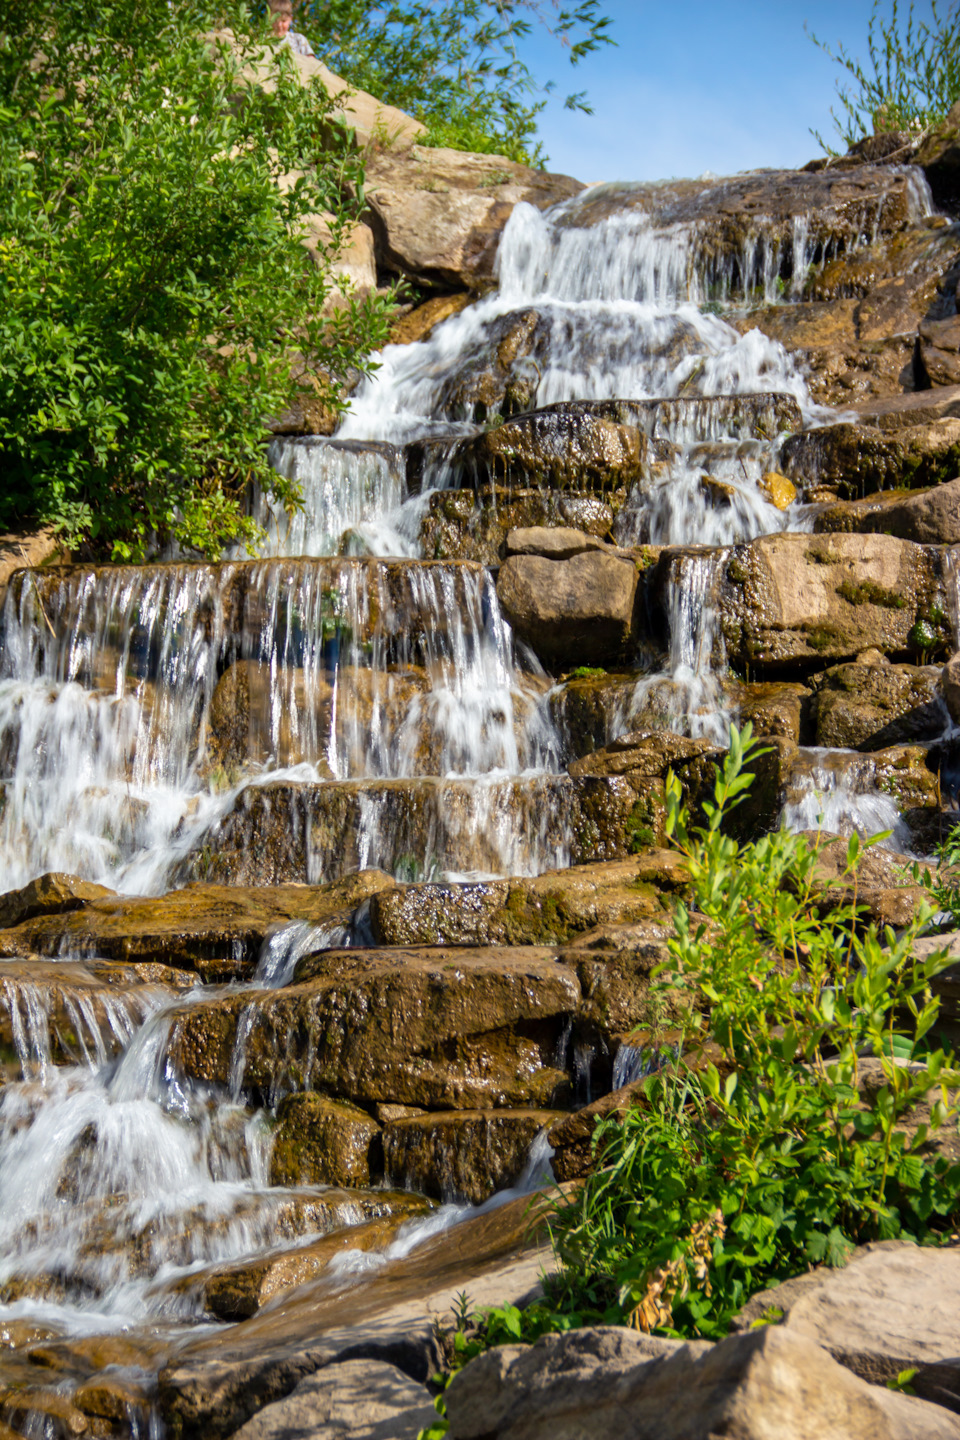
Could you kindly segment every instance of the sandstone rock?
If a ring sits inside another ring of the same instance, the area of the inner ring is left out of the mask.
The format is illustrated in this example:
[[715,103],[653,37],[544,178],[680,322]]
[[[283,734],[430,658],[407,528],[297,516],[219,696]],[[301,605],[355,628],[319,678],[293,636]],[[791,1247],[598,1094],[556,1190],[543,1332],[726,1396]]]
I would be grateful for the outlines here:
[[[435,883],[397,887],[371,900],[370,925],[377,943],[391,945],[482,944],[490,945],[561,944],[598,925],[632,923],[663,915],[659,894],[661,887],[673,892],[684,885],[687,875],[677,852],[649,851],[638,856],[594,865],[577,866],[531,878],[459,884]],[[303,962],[298,973],[306,976],[321,959]]]
[[365,1112],[354,1106],[313,1093],[288,1095],[278,1108],[270,1164],[270,1184],[275,1185],[309,1185],[368,1186],[381,1170],[381,1157],[379,1153],[380,1126]]
[[489,566],[498,566],[506,552],[506,535],[517,529],[573,528],[599,541],[607,538],[627,498],[626,491],[600,496],[539,489],[519,489],[497,486],[458,490],[442,490],[431,495],[421,522],[420,541],[423,553],[438,559],[463,559],[477,561]]
[[194,970],[206,979],[225,979],[251,975],[266,937],[279,927],[295,919],[315,924],[336,919],[346,921],[356,906],[382,886],[392,884],[390,878],[379,871],[365,871],[325,886],[284,885],[259,889],[197,884],[155,899],[108,895],[88,900],[82,908],[54,914],[41,914],[0,933],[0,952],[11,955],[35,953],[54,956],[64,953],[95,955],[127,962],[161,961],[183,969]]
[[960,103],[955,103],[941,124],[933,129],[923,140],[914,157],[914,163],[923,169],[938,207],[956,215],[960,201]]
[[522,201],[544,208],[577,193],[583,186],[568,177],[547,175],[496,155],[477,155],[455,150],[415,146],[408,150],[385,150],[371,155],[366,166],[365,193],[382,269],[404,275],[423,285],[479,290],[493,281],[493,267],[499,236],[515,205]]
[[929,900],[929,892],[912,882],[912,869],[917,862],[910,857],[876,846],[862,852],[857,866],[855,879],[845,875],[848,840],[828,834],[827,832],[806,832],[809,842],[817,847],[816,877],[825,901],[846,906],[855,900],[878,926],[905,927],[914,919],[918,905]]
[[960,479],[955,479],[928,490],[871,508],[858,528],[864,531],[890,534],[919,543],[952,545],[960,542]]
[[0,928],[10,927],[39,916],[61,914],[80,909],[93,900],[112,897],[115,893],[106,887],[89,882],[75,876],[49,872],[19,890],[0,895]]
[[923,375],[929,386],[948,386],[960,383],[960,318],[954,315],[940,320],[926,320],[920,325],[919,360]]
[[[816,662],[847,660],[869,647],[887,654],[904,655],[945,644],[949,628],[946,617],[949,612],[942,554],[886,535],[866,536],[777,534],[732,549],[727,561],[720,596],[721,623],[730,662],[762,671],[764,667],[809,666]],[[927,630],[919,631],[920,620],[930,631],[929,644],[923,645]]]
[[960,418],[960,385],[853,402],[850,408],[858,413],[862,424],[890,432],[919,425],[927,425],[946,418]]
[[297,1440],[308,1435],[311,1440],[417,1440],[419,1433],[437,1419],[430,1392],[395,1366],[381,1361],[360,1359],[333,1364],[300,1381],[288,1396],[267,1406],[234,1433],[235,1440]]
[[321,1089],[363,1106],[384,1102],[419,1105],[432,1109],[545,1106],[564,1101],[568,1076],[556,1067],[557,1043],[567,1021],[576,1013],[582,996],[576,975],[549,953],[532,947],[521,949],[402,951],[329,951],[315,959],[312,979],[274,991],[226,993],[174,1011],[170,1045],[171,1062],[186,1076],[224,1085],[229,1083],[241,1014],[246,1013],[244,1049],[240,1052],[242,1086],[273,1096],[292,1090]]
[[636,728],[653,729],[652,725],[637,725],[632,716],[639,676],[632,673],[610,673],[588,666],[588,673],[579,674],[575,671],[562,685],[554,687],[548,695],[550,714],[563,739],[565,757],[569,760],[580,758],[605,745],[628,730]]
[[845,422],[790,436],[783,446],[781,461],[785,474],[804,488],[808,498],[824,499],[831,495],[854,500],[884,489],[920,489],[952,481],[960,471],[960,419],[950,417],[890,430]]
[[501,425],[485,431],[458,451],[457,462],[476,485],[538,486],[600,493],[631,485],[643,476],[647,457],[647,437],[637,425],[623,422],[605,412],[612,407],[568,402],[503,421]]
[[783,1311],[782,1327],[788,1332],[816,1342],[844,1366],[875,1386],[882,1386],[906,1369],[918,1370],[911,1383],[918,1396],[955,1411],[960,1405],[960,1364],[955,1340],[960,1330],[960,1249],[916,1246],[905,1242],[890,1241],[861,1247],[841,1269],[824,1268],[753,1297],[736,1322],[744,1330],[759,1316],[772,1309]]
[[40,531],[0,535],[0,613],[2,613],[10,578],[17,570],[41,566],[58,559],[62,561],[66,553],[61,541],[51,527]]
[[463,1110],[398,1120],[387,1125],[383,1136],[385,1170],[388,1183],[404,1186],[445,1202],[480,1204],[496,1192],[515,1183],[523,1171],[535,1137],[559,1118],[557,1111],[500,1109],[477,1111]]
[[183,1346],[160,1376],[159,1399],[164,1422],[185,1440],[223,1440],[264,1406],[289,1394],[301,1379],[333,1363],[359,1358],[383,1359],[422,1384],[441,1366],[437,1325],[448,1323],[457,1292],[466,1288],[475,1307],[527,1303],[552,1265],[549,1249],[538,1243],[542,1221],[526,1196],[428,1238],[403,1260],[389,1261],[372,1274],[349,1276],[332,1290],[307,1287],[241,1325],[203,1336]]
[[773,1435],[799,1440],[953,1440],[960,1435],[960,1420],[941,1407],[870,1385],[838,1364],[814,1341],[779,1327],[769,1326],[710,1345],[695,1342],[677,1346],[626,1332],[595,1329],[548,1336],[503,1362],[492,1352],[474,1361],[456,1376],[446,1393],[450,1440],[582,1440],[623,1432],[638,1440],[697,1440],[701,1437],[727,1435],[743,1440],[772,1440]]
[[772,682],[741,686],[737,695],[740,726],[750,722],[757,737],[781,737],[799,744],[804,739],[810,700],[812,693],[808,687],[800,684]]
[[390,330],[390,344],[412,344],[428,340],[435,328],[449,318],[459,313],[471,303],[474,297],[467,290],[452,294],[435,296],[409,310],[393,323]]
[[941,674],[941,686],[945,703],[950,716],[956,723],[960,723],[960,654],[955,654],[945,665]]
[[550,1165],[559,1183],[582,1179],[593,1170],[595,1159],[593,1140],[597,1122],[614,1113],[622,1115],[634,1104],[643,1104],[642,1081],[638,1081],[613,1091],[557,1121],[550,1130],[547,1138],[554,1152]]
[[588,551],[596,551],[605,549],[602,541],[579,530],[561,527],[552,528],[542,527],[511,529],[506,533],[505,548],[507,556],[520,555],[539,555],[552,560],[564,560]]
[[636,567],[628,561],[597,552],[579,554],[561,562],[532,555],[513,556],[503,564],[497,580],[497,595],[504,613],[521,639],[527,641],[545,662],[567,666],[615,659],[629,648],[634,632],[638,580]]
[[817,746],[855,748],[868,751],[935,738],[942,732],[944,723],[943,705],[939,697],[938,672],[931,667],[865,664],[860,662],[832,667],[814,683],[815,693],[810,706],[810,716]]

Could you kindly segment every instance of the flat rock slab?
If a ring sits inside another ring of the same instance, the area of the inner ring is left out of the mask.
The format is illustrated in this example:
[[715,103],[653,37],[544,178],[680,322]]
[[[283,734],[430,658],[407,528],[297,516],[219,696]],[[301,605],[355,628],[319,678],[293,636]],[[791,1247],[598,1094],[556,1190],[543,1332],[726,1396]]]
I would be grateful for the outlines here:
[[435,1331],[438,1323],[449,1324],[456,1295],[466,1289],[472,1308],[525,1302],[537,1292],[542,1275],[553,1265],[546,1243],[537,1248],[538,1222],[534,1197],[522,1197],[435,1235],[404,1258],[387,1262],[374,1275],[343,1274],[338,1281],[303,1286],[245,1323],[190,1342],[160,1374],[159,1403],[168,1430],[186,1440],[223,1440],[269,1404],[289,1395],[304,1378],[332,1364],[354,1359],[375,1359],[397,1367],[417,1383],[425,1383],[441,1364]]
[[676,1345],[605,1328],[547,1336],[532,1347],[514,1347],[502,1357],[490,1351],[458,1373],[446,1393],[450,1440],[603,1440],[615,1435],[635,1440],[865,1440],[959,1440],[960,1419],[939,1406],[871,1385],[846,1370],[808,1337],[768,1326],[708,1346],[701,1342]]
[[896,1242],[886,1242],[861,1248],[843,1269],[824,1269],[753,1297],[737,1321],[742,1328],[773,1309],[784,1310],[783,1328],[817,1342],[850,1370],[879,1387],[908,1367],[919,1371],[911,1383],[919,1396],[960,1411],[960,1248],[937,1249]]
[[289,1396],[268,1406],[234,1433],[234,1440],[417,1440],[417,1434],[438,1418],[428,1391],[393,1365],[374,1360],[356,1360],[334,1365],[301,1381]]

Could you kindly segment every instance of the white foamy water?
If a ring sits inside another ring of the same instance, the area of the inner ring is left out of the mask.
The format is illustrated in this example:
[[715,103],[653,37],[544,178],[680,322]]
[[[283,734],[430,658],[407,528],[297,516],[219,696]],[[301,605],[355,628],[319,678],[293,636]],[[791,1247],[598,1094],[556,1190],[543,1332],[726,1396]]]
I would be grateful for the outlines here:
[[895,798],[878,787],[875,762],[868,756],[856,752],[809,749],[798,753],[799,763],[788,778],[782,820],[783,826],[792,831],[821,830],[847,836],[856,833],[865,838],[889,832],[882,846],[900,853],[912,853],[914,842],[909,827],[902,818]]

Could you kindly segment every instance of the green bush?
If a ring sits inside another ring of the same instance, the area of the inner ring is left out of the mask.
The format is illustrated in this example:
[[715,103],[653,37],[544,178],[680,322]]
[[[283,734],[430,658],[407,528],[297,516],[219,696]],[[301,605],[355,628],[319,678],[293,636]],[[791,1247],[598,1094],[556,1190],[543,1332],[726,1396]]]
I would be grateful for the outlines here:
[[[552,83],[540,87],[517,51],[531,29],[530,14],[541,21],[561,41],[572,64],[607,42],[610,20],[599,13],[599,0],[577,0],[566,10],[554,0],[544,7],[532,0],[492,3],[488,0],[402,0],[382,7],[367,0],[306,0],[301,25],[327,64],[352,84],[413,115],[428,127],[428,135],[422,143],[503,155],[521,162],[539,164],[546,159],[536,138],[537,118]],[[590,112],[583,93],[568,95],[566,106]]]
[[[361,165],[322,88],[299,84],[288,48],[275,46],[236,0],[216,6],[217,24],[232,27],[235,44],[210,30],[212,13],[178,0],[36,0],[0,24],[0,236],[0,526],[32,519],[56,524],[72,547],[83,541],[124,560],[171,541],[213,556],[236,538],[255,545],[258,532],[244,511],[247,485],[257,479],[283,505],[299,503],[298,488],[268,468],[263,440],[265,419],[288,408],[302,371],[319,377],[327,402],[338,405],[337,381],[385,336],[384,305],[347,299],[333,318],[323,318],[336,286],[330,271],[352,215],[342,196],[361,187]],[[306,219],[322,211],[329,219],[314,261],[301,241]]]
[[[960,95],[960,4],[943,5],[931,0],[929,20],[917,20],[912,0],[904,18],[898,0],[891,0],[888,19],[882,18],[888,7],[879,0],[873,0],[867,40],[869,63],[865,66],[841,45],[836,52],[814,35],[812,41],[847,72],[851,82],[836,85],[842,113],[831,110],[835,130],[847,147],[871,133],[887,131],[912,131],[918,134],[941,121]],[[810,131],[828,154],[836,154],[816,130]]]

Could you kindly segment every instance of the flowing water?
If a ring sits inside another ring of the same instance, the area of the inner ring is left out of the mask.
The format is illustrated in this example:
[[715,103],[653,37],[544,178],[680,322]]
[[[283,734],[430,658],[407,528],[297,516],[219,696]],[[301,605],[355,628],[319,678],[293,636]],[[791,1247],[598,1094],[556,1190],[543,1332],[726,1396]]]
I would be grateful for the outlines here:
[[[717,262],[704,225],[659,223],[638,187],[591,192],[546,214],[518,205],[501,240],[498,291],[438,327],[426,343],[385,349],[381,370],[361,387],[335,439],[276,439],[271,462],[303,487],[304,514],[285,516],[258,494],[253,510],[269,536],[266,559],[25,573],[9,587],[0,640],[0,871],[5,891],[58,869],[134,894],[157,894],[198,872],[198,858],[218,846],[256,867],[271,816],[291,858],[282,878],[314,882],[373,865],[406,879],[537,873],[569,863],[573,833],[561,737],[550,718],[549,681],[503,620],[491,575],[476,563],[435,561],[423,553],[420,528],[433,494],[463,484],[463,448],[520,393],[526,409],[568,400],[629,400],[661,458],[629,495],[616,523],[619,543],[678,546],[665,569],[666,654],[636,680],[611,725],[671,728],[722,742],[735,711],[722,686],[723,647],[714,600],[725,549],[759,535],[808,525],[801,505],[778,510],[763,485],[783,439],[774,393],[809,425],[824,419],[787,352],[755,330],[741,336],[724,318],[723,306],[758,291],[771,303],[796,291],[811,262],[829,253],[813,214],[797,218],[788,236],[757,229],[733,261]],[[0,1028],[7,1081],[0,1090],[0,1333],[75,1345],[92,1335],[126,1336],[110,1374],[130,1389],[126,1434],[159,1437],[153,1377],[179,1336],[210,1322],[202,1286],[211,1269],[394,1213],[399,1229],[379,1256],[350,1248],[335,1261],[338,1274],[364,1273],[469,1213],[455,1204],[409,1220],[391,1192],[270,1185],[271,1116],[245,1082],[245,1045],[262,995],[289,985],[303,957],[366,939],[361,916],[351,926],[294,924],[268,937],[246,996],[227,1087],[186,1079],[175,1060],[178,1017],[215,991],[138,982],[121,989],[68,953],[42,966],[0,961]],[[787,824],[895,829],[890,803],[824,754],[799,778],[787,802]],[[67,1395],[25,1367],[21,1411],[6,1410],[23,1434],[58,1440]],[[480,403],[474,379],[507,336],[500,400]],[[649,1059],[626,1044],[615,1059],[615,1084],[642,1074]],[[518,1187],[541,1183],[550,1148],[539,1140]],[[592,1053],[573,1057],[582,1099],[589,1098]],[[403,446],[422,446],[416,485]],[[627,200],[598,221],[596,205]],[[869,220],[849,244],[871,240]]]

